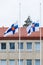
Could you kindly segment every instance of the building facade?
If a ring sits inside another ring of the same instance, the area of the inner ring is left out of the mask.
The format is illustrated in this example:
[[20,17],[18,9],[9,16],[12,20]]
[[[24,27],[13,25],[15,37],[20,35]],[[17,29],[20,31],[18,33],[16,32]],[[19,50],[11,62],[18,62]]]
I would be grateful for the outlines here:
[[[40,43],[40,32],[35,32],[31,34],[30,36],[27,36],[26,29],[25,28],[21,28],[21,30],[22,32],[21,32],[22,34],[20,35],[20,40],[19,40],[19,34],[18,33],[11,36],[3,37],[3,32],[6,30],[6,28],[3,29],[2,27],[0,30],[3,31],[2,33],[0,32],[0,65],[40,65],[40,59],[41,59],[41,64],[43,64],[43,31],[42,31],[42,35],[41,35],[41,43]],[[41,45],[41,51],[40,51],[40,45]],[[42,29],[43,30],[43,28]],[[2,35],[1,35],[2,34]],[[40,53],[41,52],[41,53]]]

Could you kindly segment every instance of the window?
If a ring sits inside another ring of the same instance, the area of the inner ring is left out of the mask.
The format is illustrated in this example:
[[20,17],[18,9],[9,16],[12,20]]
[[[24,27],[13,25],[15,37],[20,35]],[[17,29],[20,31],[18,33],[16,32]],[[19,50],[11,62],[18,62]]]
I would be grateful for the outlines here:
[[36,60],[35,61],[35,65],[40,65],[40,60],[38,59]]
[[35,42],[35,50],[38,51],[40,50],[40,42]]
[[23,60],[21,58],[18,62],[18,65],[23,65]]
[[15,49],[15,43],[10,43],[10,49]]
[[1,65],[7,65],[6,62],[6,60],[1,60]]
[[27,42],[27,49],[30,51],[32,51],[32,42]]
[[32,60],[27,60],[27,65],[32,65]]
[[6,43],[1,43],[1,49],[6,49]]
[[19,42],[21,43],[18,43],[18,49],[23,49],[23,42]]
[[15,60],[10,60],[9,63],[9,65],[15,65]]

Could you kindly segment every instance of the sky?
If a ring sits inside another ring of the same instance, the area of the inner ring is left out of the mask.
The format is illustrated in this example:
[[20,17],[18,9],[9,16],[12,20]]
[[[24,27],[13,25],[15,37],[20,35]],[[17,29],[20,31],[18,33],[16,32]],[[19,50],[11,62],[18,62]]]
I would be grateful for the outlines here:
[[[32,21],[35,22],[33,21],[37,22],[36,21],[40,23],[41,26],[43,26],[43,0],[0,0],[0,27],[5,26],[3,27],[7,27],[11,26],[11,24],[15,23],[17,21],[21,27],[23,25],[25,20],[26,20],[28,16],[30,16]],[[41,22],[40,19],[40,1],[41,3]],[[18,4],[21,3],[21,6]]]

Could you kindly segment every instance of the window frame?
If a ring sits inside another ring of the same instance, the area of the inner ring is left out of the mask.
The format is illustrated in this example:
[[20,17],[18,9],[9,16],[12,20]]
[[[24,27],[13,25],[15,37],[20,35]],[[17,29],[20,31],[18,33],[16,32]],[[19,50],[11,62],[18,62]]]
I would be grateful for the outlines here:
[[[6,44],[7,46],[6,42],[1,42],[1,50],[6,50],[7,48],[7,47]],[[5,44],[5,48],[2,48],[2,44]]]
[[35,59],[35,65],[36,65],[36,61],[40,61],[40,59]]
[[1,59],[0,62],[1,60],[1,65],[2,65],[2,61],[6,61],[6,65],[7,65],[7,60],[5,59]]
[[[36,47],[36,44],[39,44],[39,46],[40,46],[40,43],[41,42],[35,42],[35,51],[40,51],[40,48],[39,50],[40,47],[38,47]],[[39,49],[36,49],[37,48]]]
[[[27,50],[28,51],[32,51],[32,42],[26,42],[26,46]],[[31,48],[30,50],[27,46],[29,46],[27,44],[31,44]]]
[[[18,41],[18,49],[23,50],[24,49],[24,45],[23,42],[20,42],[20,44]],[[21,45],[22,43],[22,47],[20,48],[19,44]]]
[[31,60],[31,65],[32,65],[32,59],[26,59],[26,65],[27,65],[27,61],[29,61],[30,62]]
[[[20,61],[24,62],[23,61],[23,59],[20,59]],[[19,65],[19,60],[18,61],[18,65]]]
[[[10,51],[14,51],[15,50],[15,42],[9,42],[9,49]],[[11,48],[11,44],[13,44],[14,46],[13,45],[14,48]]]
[[9,59],[9,65],[10,65],[10,61],[14,61],[14,65],[15,64],[15,60],[13,59]]

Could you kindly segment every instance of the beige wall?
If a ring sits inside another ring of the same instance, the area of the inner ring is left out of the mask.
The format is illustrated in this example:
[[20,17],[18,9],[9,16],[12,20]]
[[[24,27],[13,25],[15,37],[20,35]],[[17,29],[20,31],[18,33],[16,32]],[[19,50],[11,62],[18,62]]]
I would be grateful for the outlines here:
[[[41,56],[42,59],[43,60],[43,41],[41,42],[42,43],[41,45],[42,45],[42,50],[41,53],[42,53],[42,55],[40,55],[40,51],[39,52],[35,51],[35,42],[39,42],[39,40],[25,40],[25,41],[23,40],[20,41],[24,43],[24,49],[23,50],[21,50],[21,52],[20,52],[20,59],[23,59],[24,60],[23,62],[24,62],[24,65],[26,65],[26,62],[25,61],[26,61],[26,59],[32,59],[32,64],[35,65],[35,61],[34,61],[35,59],[40,59],[40,56]],[[16,65],[19,63],[17,62],[19,58],[19,50],[18,50],[18,40],[5,40],[5,41],[4,40],[0,40],[0,44],[1,44],[1,42],[6,42],[7,45],[7,49],[2,51],[2,50],[0,50],[0,61],[1,59],[7,59],[8,62],[10,62],[8,61],[9,59],[15,59],[16,60]],[[32,42],[32,51],[29,51],[26,49],[26,42]],[[14,51],[12,51],[9,49],[9,42],[15,42],[15,50]],[[43,62],[43,61],[42,61]],[[8,64],[7,65],[8,65]]]

